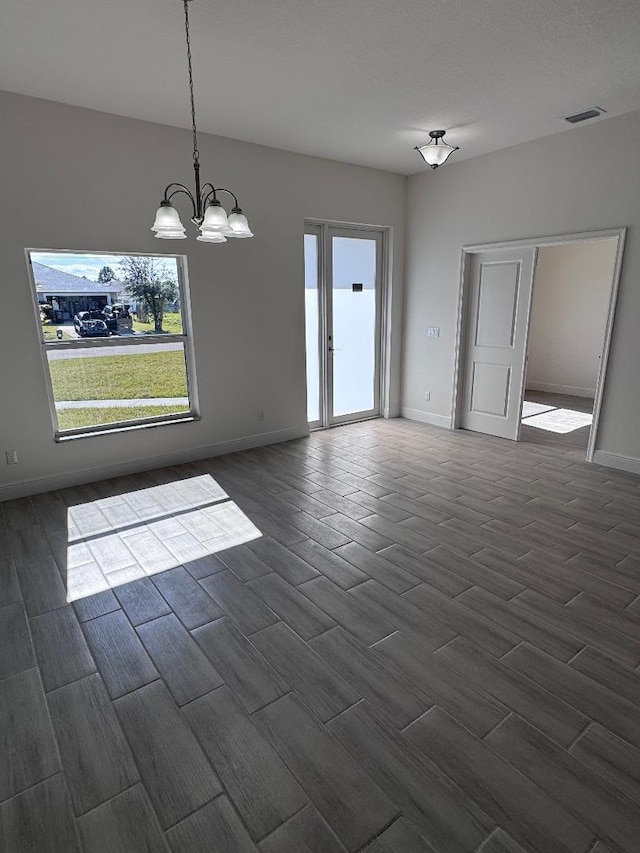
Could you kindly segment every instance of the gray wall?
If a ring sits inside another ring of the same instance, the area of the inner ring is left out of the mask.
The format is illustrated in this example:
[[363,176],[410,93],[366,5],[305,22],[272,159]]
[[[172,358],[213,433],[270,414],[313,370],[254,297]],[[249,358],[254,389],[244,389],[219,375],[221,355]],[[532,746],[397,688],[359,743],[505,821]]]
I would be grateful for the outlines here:
[[[145,459],[209,453],[213,446],[265,432],[282,436],[306,430],[304,337],[303,234],[305,216],[394,227],[391,398],[392,411],[398,407],[406,178],[399,176],[207,135],[199,139],[204,179],[232,188],[239,195],[256,235],[254,239],[209,245],[194,240],[162,242],[153,238],[150,227],[164,188],[171,181],[191,182],[191,132],[6,93],[0,93],[0,152],[3,220],[0,235],[2,314],[0,348],[0,499],[48,485],[37,480],[94,471],[112,465],[143,467]],[[192,298],[197,375],[202,415],[199,422],[54,443],[23,248],[186,253]],[[20,464],[5,466],[4,449],[17,448]],[[265,410],[265,422],[257,422],[257,409]]]
[[[456,308],[461,246],[629,226],[597,447],[610,454],[640,460],[640,385],[637,376],[640,359],[640,242],[636,234],[640,219],[640,113],[634,113],[535,141],[410,177],[408,187],[406,277],[402,407],[437,423],[449,418],[453,383]],[[441,337],[426,339],[427,326],[441,326]],[[424,390],[431,390],[431,402],[424,401]]]
[[594,397],[603,344],[617,249],[617,240],[609,239],[541,247],[538,252],[531,310],[526,383],[527,389],[588,397]]

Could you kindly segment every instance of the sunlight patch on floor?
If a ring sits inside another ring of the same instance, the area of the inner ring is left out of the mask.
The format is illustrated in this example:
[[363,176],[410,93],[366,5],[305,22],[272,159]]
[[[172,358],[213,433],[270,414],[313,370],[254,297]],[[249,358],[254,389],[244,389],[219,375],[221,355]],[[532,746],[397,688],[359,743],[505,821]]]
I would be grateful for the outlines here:
[[551,405],[533,402],[524,400],[523,404],[522,413],[522,419],[552,410],[557,407]]
[[[547,411],[541,413],[528,416],[523,412],[522,424],[554,433],[564,434],[592,425],[593,414],[581,412],[568,409],[547,407]],[[537,405],[525,402],[525,406]]]
[[66,576],[67,598],[69,602],[198,560],[260,537],[261,532],[210,475],[203,475],[73,506],[68,509],[68,538]]

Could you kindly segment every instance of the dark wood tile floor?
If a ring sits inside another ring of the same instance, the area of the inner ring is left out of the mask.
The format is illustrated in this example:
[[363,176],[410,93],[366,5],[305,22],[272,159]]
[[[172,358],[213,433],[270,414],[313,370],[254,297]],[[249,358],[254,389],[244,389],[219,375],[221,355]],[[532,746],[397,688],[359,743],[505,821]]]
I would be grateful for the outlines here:
[[0,504],[0,850],[10,853],[201,853],[357,853],[601,853],[640,849],[640,478],[583,463],[576,442],[509,442],[465,432],[451,433],[400,420],[379,420],[314,434],[308,439]]

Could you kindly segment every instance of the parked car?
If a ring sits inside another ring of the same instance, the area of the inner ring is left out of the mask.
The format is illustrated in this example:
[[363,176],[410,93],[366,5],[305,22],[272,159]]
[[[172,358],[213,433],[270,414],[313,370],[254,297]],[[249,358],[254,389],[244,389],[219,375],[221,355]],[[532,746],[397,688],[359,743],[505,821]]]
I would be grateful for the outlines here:
[[82,311],[75,315],[74,320],[74,326],[79,336],[82,337],[89,336],[108,337],[110,333],[105,320],[99,317],[93,317],[92,314],[96,314],[100,315],[100,312],[94,312]]

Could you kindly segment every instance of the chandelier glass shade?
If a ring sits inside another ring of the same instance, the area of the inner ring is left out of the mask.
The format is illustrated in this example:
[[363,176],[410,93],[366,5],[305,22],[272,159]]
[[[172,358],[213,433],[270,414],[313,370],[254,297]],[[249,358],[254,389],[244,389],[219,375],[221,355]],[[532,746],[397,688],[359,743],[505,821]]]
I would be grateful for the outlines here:
[[[196,239],[202,242],[220,243],[226,242],[228,237],[244,238],[253,236],[246,217],[239,205],[236,195],[228,189],[214,187],[210,182],[201,185],[194,93],[188,4],[191,0],[183,0],[192,124],[193,146],[194,192],[182,183],[171,183],[166,188],[151,229],[155,237],[161,239],[186,239],[187,234],[172,200],[177,195],[186,195],[191,203],[192,212],[191,221],[199,227],[200,233]],[[222,194],[230,196],[234,204],[229,216],[217,196]]]
[[445,130],[436,130],[429,133],[430,141],[422,146],[416,146],[415,150],[419,151],[426,163],[435,169],[444,164],[451,154],[455,151],[459,149],[444,142]]

